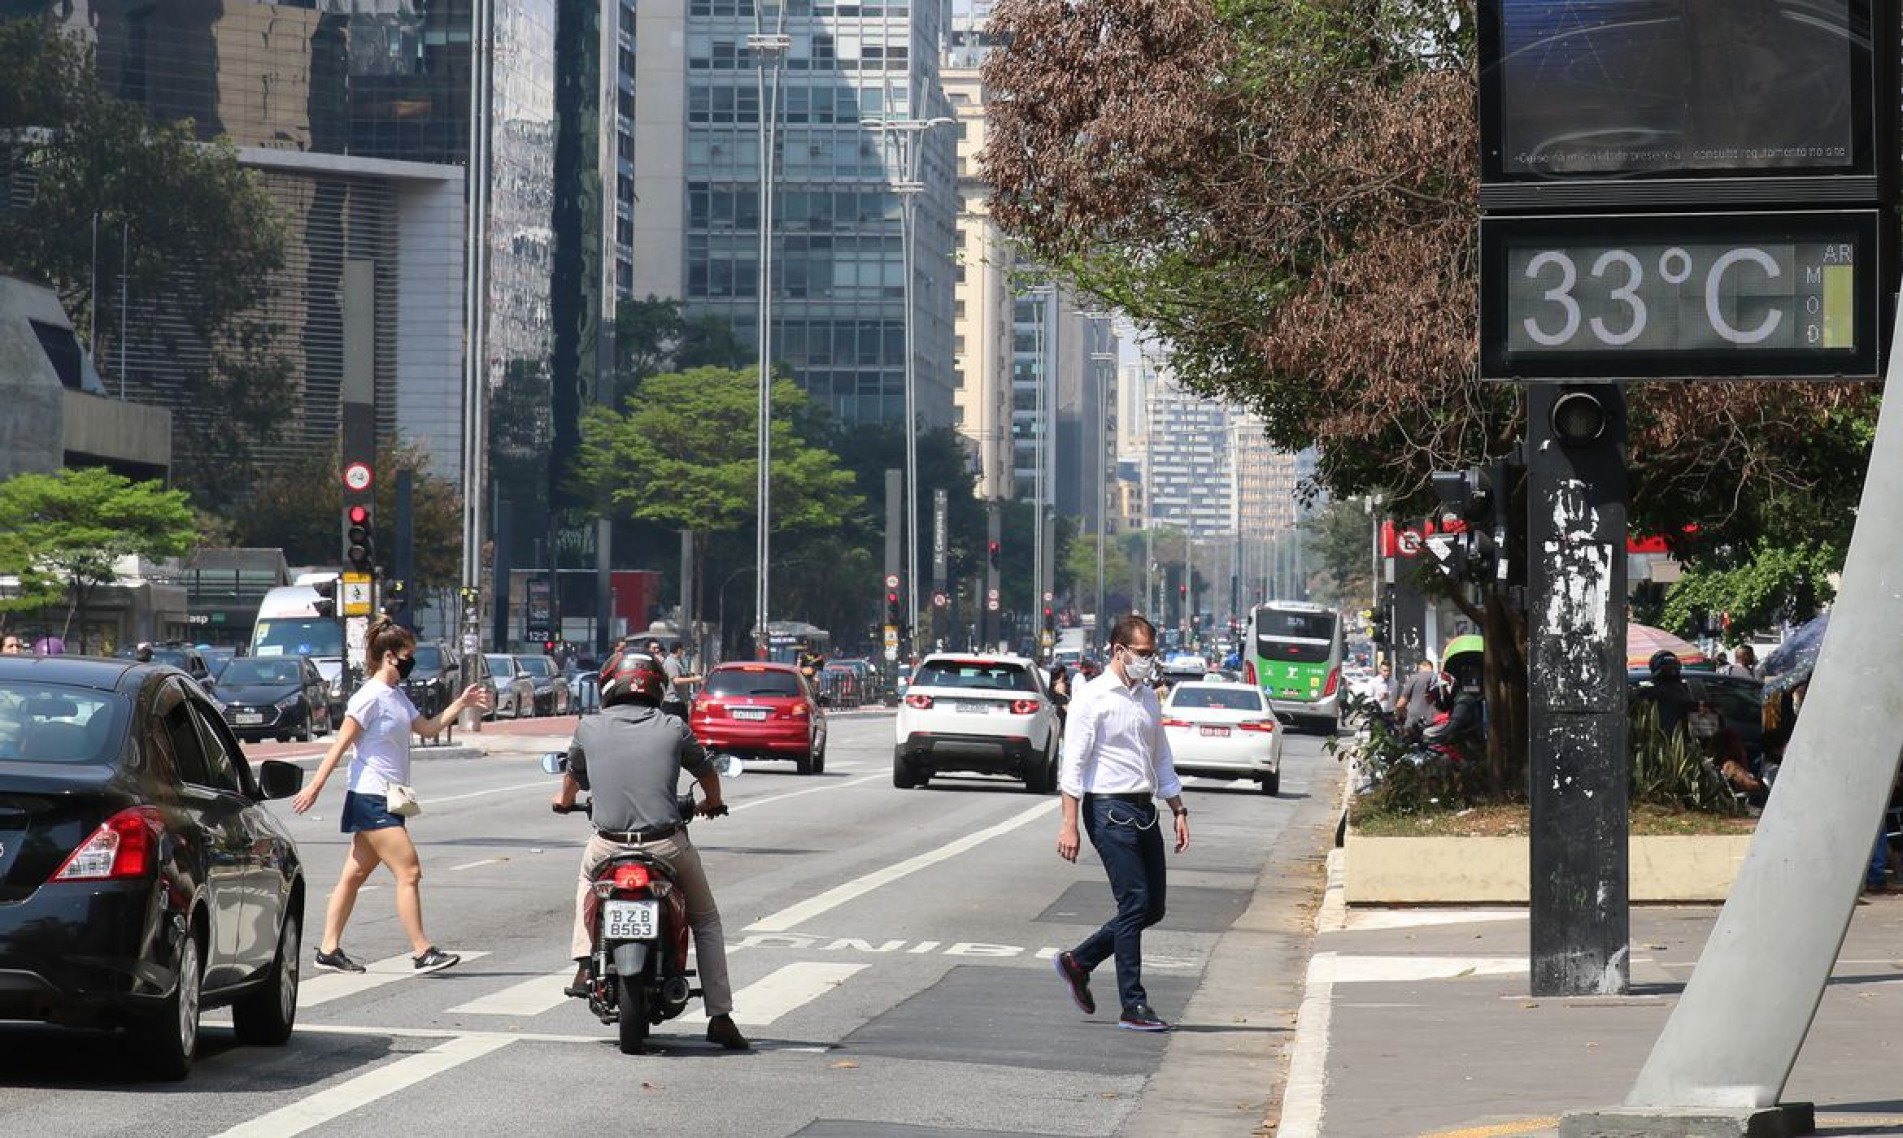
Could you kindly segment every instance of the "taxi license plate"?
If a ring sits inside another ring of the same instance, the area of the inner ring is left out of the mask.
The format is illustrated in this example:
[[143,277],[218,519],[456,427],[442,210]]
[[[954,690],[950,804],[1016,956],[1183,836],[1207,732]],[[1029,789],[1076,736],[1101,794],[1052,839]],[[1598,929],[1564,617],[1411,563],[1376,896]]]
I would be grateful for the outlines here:
[[236,713],[233,718],[235,723],[239,725],[257,725],[262,724],[263,720],[262,714],[254,713]]
[[734,718],[742,720],[765,720],[768,716],[768,710],[763,708],[737,708],[732,713]]
[[1231,733],[1231,728],[1227,726],[1213,725],[1204,725],[1199,728],[1201,736],[1220,737],[1228,737]]
[[605,902],[603,935],[606,940],[652,940],[658,937],[658,902],[651,900],[637,901],[609,901]]

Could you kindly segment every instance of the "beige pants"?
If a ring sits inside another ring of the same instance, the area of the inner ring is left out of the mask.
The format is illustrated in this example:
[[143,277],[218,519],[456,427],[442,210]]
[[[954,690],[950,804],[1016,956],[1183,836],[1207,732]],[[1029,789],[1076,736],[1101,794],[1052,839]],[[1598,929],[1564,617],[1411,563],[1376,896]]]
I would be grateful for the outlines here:
[[593,926],[598,903],[592,887],[595,870],[612,855],[636,849],[662,860],[669,866],[686,899],[689,923],[693,933],[695,965],[703,992],[703,1004],[707,1016],[731,1014],[733,1006],[721,918],[696,849],[683,828],[667,839],[630,846],[612,842],[596,835],[587,843],[580,864],[575,917],[570,953],[578,962],[593,955]]

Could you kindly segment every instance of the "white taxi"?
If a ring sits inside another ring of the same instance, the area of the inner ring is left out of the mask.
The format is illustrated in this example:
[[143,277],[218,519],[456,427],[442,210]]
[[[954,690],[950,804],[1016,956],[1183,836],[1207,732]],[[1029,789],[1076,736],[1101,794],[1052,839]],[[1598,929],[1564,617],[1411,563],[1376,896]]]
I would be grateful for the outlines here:
[[1032,660],[1014,656],[944,653],[926,656],[913,673],[897,712],[892,783],[902,789],[923,785],[933,775],[952,771],[1007,775],[1024,781],[1027,792],[1047,795],[1055,789],[1061,727],[1041,670]]
[[1162,721],[1178,774],[1254,779],[1264,795],[1278,795],[1283,732],[1287,722],[1272,710],[1263,691],[1251,684],[1224,682],[1196,681],[1176,684],[1163,702]]

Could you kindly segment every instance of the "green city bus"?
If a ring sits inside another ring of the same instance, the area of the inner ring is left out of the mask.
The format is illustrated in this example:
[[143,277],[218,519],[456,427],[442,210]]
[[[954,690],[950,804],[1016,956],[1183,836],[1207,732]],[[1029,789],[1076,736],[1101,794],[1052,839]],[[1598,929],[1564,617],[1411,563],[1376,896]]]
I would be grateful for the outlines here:
[[1245,670],[1248,681],[1261,687],[1268,695],[1273,708],[1294,718],[1298,724],[1331,734],[1338,730],[1341,675],[1344,647],[1340,616],[1335,611],[1316,604],[1293,601],[1273,601],[1254,607],[1249,620],[1250,647]]

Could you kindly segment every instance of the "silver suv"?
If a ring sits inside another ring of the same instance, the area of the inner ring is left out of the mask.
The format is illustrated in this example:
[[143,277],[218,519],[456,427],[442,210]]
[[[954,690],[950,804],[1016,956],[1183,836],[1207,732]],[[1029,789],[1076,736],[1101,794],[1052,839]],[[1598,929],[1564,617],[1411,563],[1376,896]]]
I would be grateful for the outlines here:
[[915,670],[897,713],[893,774],[894,786],[903,789],[922,785],[934,774],[957,771],[1007,775],[1024,780],[1027,792],[1046,795],[1055,789],[1062,728],[1041,671],[1033,661],[1021,657],[947,653],[927,656]]

